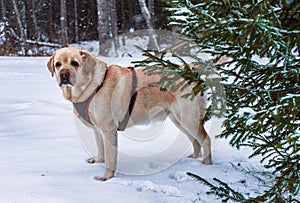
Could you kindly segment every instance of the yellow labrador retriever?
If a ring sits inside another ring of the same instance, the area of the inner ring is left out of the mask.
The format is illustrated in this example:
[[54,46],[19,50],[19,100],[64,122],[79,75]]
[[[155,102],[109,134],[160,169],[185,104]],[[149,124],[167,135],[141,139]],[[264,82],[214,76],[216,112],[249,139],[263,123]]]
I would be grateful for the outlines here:
[[[206,98],[199,95],[195,99],[191,100],[183,98],[182,95],[192,91],[190,88],[174,92],[166,91],[161,91],[159,87],[148,85],[160,79],[159,75],[151,76],[145,75],[142,68],[130,69],[116,65],[108,66],[87,51],[80,50],[75,48],[63,48],[53,53],[47,64],[49,70],[56,78],[65,98],[73,103],[74,111],[83,123],[93,129],[95,133],[98,151],[98,155],[87,160],[90,163],[105,162],[105,172],[103,176],[95,179],[104,181],[113,177],[116,169],[117,161],[117,131],[153,120],[160,120],[169,117],[174,123],[192,142],[194,151],[190,157],[197,158],[201,156],[201,145],[203,148],[203,164],[211,164],[211,143],[210,138],[204,128],[203,124],[206,108]],[[154,113],[152,109],[156,109]]]

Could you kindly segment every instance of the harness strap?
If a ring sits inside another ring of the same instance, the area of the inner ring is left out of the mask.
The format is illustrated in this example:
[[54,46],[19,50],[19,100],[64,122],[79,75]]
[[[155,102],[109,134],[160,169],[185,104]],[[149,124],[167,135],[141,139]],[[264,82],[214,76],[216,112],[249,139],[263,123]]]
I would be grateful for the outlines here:
[[93,124],[90,119],[88,110],[91,102],[94,97],[99,91],[102,87],[104,83],[105,78],[108,71],[106,71],[104,76],[103,81],[96,89],[86,100],[82,102],[74,103],[73,104],[74,109],[78,116],[82,118],[88,123],[93,126]]
[[[104,83],[104,81],[106,77],[107,71],[106,72],[103,81],[91,95],[86,100],[82,102],[74,103],[73,104],[74,109],[77,114],[77,116],[81,117],[82,119],[88,123],[93,126],[93,124],[90,119],[88,109],[89,111],[89,106],[91,102],[94,97],[99,91],[102,87]],[[136,88],[137,86],[137,78],[136,73],[133,67],[129,67],[130,70],[132,74],[132,84],[131,91],[130,95],[131,97],[129,105],[128,110],[123,119],[120,123],[119,121],[118,130],[121,131],[125,130],[132,112],[136,100],[137,94]]]
[[129,67],[130,70],[132,74],[132,80],[131,91],[130,96],[131,96],[129,105],[128,110],[123,119],[120,123],[119,121],[118,130],[121,131],[125,130],[125,129],[127,125],[133,109],[134,107],[137,96],[137,90],[136,92],[137,84],[137,79],[136,72],[134,68],[135,67]]

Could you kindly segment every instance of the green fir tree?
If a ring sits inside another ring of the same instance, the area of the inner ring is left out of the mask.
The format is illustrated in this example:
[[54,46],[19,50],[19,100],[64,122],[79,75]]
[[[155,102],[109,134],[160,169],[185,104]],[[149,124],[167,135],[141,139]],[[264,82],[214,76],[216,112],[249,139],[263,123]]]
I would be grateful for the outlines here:
[[[211,108],[212,105],[222,106],[223,93],[211,94],[210,116],[223,114],[226,119],[224,123],[224,130],[219,137],[229,139],[232,146],[239,148],[245,146],[251,147],[253,151],[250,157],[260,156],[265,168],[272,170],[274,177],[273,184],[261,194],[255,197],[246,197],[230,188],[227,184],[217,179],[215,185],[194,174],[190,174],[203,184],[209,186],[212,191],[208,192],[219,197],[224,201],[247,202],[299,202],[300,176],[300,154],[299,150],[300,132],[300,34],[300,2],[296,0],[222,0],[215,1],[203,0],[195,1],[191,0],[178,0],[170,2],[170,11],[169,24],[180,29],[180,34],[187,38],[201,52],[209,53],[217,57],[212,61],[202,61],[196,58],[198,62],[192,68],[179,57],[185,65],[183,68],[167,60],[164,54],[158,57],[145,52],[152,60],[151,64],[144,62],[140,64],[150,66],[145,70],[149,74],[159,74],[163,76],[161,81],[152,85],[161,85],[162,89],[171,88],[183,88],[177,81],[181,76],[195,86],[191,95],[201,93],[209,89],[217,90],[218,86],[209,84],[217,84],[207,80],[213,80],[217,78],[204,77],[217,71],[219,75],[218,79],[224,86],[226,94],[226,112],[219,110],[223,108]],[[229,59],[221,64],[215,62],[224,56]]]

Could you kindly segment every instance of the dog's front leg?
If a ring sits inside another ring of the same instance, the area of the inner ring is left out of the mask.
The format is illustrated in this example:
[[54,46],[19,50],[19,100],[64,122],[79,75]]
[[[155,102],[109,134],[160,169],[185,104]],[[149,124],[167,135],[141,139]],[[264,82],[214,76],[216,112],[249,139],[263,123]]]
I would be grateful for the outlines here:
[[114,132],[109,131],[111,132],[103,132],[104,151],[105,167],[105,172],[103,177],[95,177],[96,180],[105,181],[113,177],[116,170],[117,160],[117,131],[112,131]]
[[96,163],[104,163],[105,160],[104,155],[104,145],[102,136],[100,132],[96,129],[94,129],[94,133],[97,147],[98,153],[97,157],[92,157],[88,159],[87,158],[87,162],[91,164]]

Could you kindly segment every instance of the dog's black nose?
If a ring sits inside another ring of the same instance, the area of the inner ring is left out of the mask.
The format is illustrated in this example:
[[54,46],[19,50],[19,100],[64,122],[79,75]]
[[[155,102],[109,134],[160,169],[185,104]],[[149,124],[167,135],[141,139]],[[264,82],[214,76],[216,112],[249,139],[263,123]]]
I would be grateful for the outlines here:
[[62,79],[66,79],[70,77],[70,73],[66,71],[62,71],[64,72],[61,72],[60,76]]
[[59,85],[66,84],[70,84],[70,72],[66,71],[61,71],[60,76],[61,84]]

